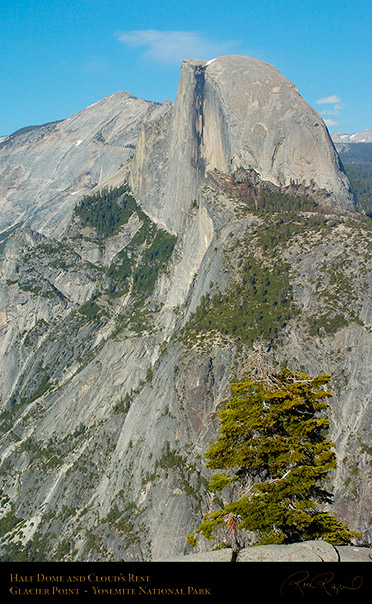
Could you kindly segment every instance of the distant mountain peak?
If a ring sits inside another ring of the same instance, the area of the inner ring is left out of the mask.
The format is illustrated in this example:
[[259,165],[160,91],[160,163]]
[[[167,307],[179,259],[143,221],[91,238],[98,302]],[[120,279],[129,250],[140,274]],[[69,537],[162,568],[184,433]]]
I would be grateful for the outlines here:
[[339,132],[331,133],[331,137],[334,143],[368,143],[372,142],[372,129],[366,129],[358,133],[345,133]]

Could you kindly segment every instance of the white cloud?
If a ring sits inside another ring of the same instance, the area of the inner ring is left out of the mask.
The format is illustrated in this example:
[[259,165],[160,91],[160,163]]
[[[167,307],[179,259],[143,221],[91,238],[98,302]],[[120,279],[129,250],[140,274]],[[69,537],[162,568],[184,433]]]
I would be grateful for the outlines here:
[[[325,116],[339,116],[341,111],[344,107],[343,103],[338,95],[332,95],[327,97],[323,97],[316,101],[316,104],[321,105],[333,105],[333,107],[324,108],[320,113],[320,115]],[[326,117],[324,120],[325,124],[329,127],[337,126],[341,123],[330,117]]]
[[143,57],[159,63],[178,64],[185,58],[204,59],[206,60],[226,53],[238,44],[236,41],[213,41],[205,38],[197,32],[189,31],[170,31],[148,30],[135,30],[126,32],[118,32],[117,35],[119,41],[132,48],[144,48]]
[[332,109],[326,110],[320,112],[320,115],[339,115],[339,111],[340,110],[336,109],[336,105],[335,107],[332,111]]
[[336,95],[332,95],[328,97],[323,97],[315,102],[317,103],[315,104],[341,104],[341,102],[340,98]]
[[330,119],[325,119],[324,121],[328,128],[334,126],[339,125],[339,122],[338,122],[334,120],[329,118]]

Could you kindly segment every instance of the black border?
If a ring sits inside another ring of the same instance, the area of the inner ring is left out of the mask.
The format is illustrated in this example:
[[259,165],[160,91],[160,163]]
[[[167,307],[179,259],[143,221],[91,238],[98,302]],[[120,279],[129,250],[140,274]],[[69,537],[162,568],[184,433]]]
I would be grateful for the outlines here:
[[[191,604],[192,602],[223,603],[233,599],[239,602],[265,602],[270,599],[273,604],[284,602],[368,602],[372,592],[372,567],[369,562],[346,562],[334,563],[310,562],[306,563],[268,562],[104,562],[2,562],[0,566],[1,578],[1,601],[16,604],[39,602],[72,603],[100,602],[109,603],[124,602],[149,604],[153,602],[175,602]],[[41,590],[37,593],[27,593],[28,590]],[[67,581],[67,577],[77,577],[74,581]]]

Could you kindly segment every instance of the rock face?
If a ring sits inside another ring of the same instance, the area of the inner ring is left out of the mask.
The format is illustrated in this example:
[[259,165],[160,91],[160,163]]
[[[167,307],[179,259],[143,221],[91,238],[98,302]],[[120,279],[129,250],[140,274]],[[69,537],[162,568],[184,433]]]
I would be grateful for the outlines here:
[[285,186],[295,183],[323,189],[331,195],[333,209],[353,206],[353,199],[347,178],[341,170],[339,161],[326,127],[317,113],[306,104],[293,84],[281,75],[276,68],[259,60],[237,56],[228,56],[209,61],[184,60],[176,100],[171,110],[162,122],[143,127],[136,151],[130,181],[134,193],[155,219],[161,221],[171,230],[178,232],[192,200],[198,199],[206,173],[215,170],[229,174],[240,168],[253,169],[263,181],[268,181],[276,185]]
[[118,171],[132,153],[140,127],[146,121],[159,118],[170,107],[136,98],[125,92],[118,92],[94,104],[68,119],[38,127],[25,128],[0,141],[0,170],[1,228],[10,227],[16,223],[25,222],[34,229],[50,234],[60,232],[68,222],[73,208],[79,198],[96,186],[103,186],[104,182]]
[[[187,539],[214,504],[207,487],[210,476],[202,454],[219,431],[216,409],[229,396],[231,381],[266,362],[311,374],[333,373],[330,419],[339,463],[329,487],[336,493],[332,510],[353,529],[364,533],[371,518],[371,399],[372,301],[371,228],[368,218],[356,212],[326,128],[289,83],[271,66],[248,58],[226,57],[210,62],[184,61],[176,104],[159,106],[119,93],[65,121],[8,138],[0,148],[7,166],[20,172],[4,188],[4,229],[0,234],[0,308],[1,554],[3,559],[102,560],[158,560],[188,553]],[[96,181],[115,188],[100,193],[95,185],[90,196],[82,196]],[[100,130],[107,144],[95,140]],[[122,183],[126,174],[132,186]]]
[[[238,554],[236,562],[351,562],[372,562],[371,550],[362,547],[340,546],[334,546],[326,542],[318,541],[307,541],[309,542],[297,543],[289,545],[280,545],[258,546],[243,548]],[[231,562],[232,552],[230,548],[220,550],[193,554],[176,557],[174,560],[178,562]]]

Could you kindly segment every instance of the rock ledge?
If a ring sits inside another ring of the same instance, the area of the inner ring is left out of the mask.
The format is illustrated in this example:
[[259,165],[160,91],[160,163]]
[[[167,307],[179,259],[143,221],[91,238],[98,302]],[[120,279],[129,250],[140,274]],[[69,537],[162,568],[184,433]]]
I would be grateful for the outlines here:
[[[329,543],[322,541],[306,541],[308,542],[297,543],[289,545],[279,545],[253,546],[242,549],[239,553],[237,558],[237,562],[372,562],[372,551],[370,548],[350,546],[334,546]],[[163,559],[162,561],[187,562],[231,562],[232,550],[228,548],[222,550],[203,552]]]

